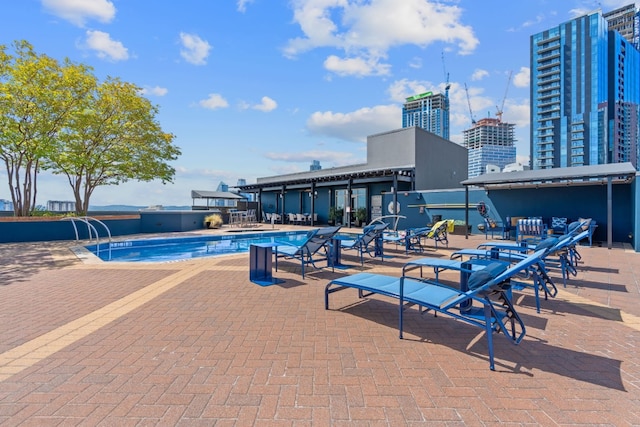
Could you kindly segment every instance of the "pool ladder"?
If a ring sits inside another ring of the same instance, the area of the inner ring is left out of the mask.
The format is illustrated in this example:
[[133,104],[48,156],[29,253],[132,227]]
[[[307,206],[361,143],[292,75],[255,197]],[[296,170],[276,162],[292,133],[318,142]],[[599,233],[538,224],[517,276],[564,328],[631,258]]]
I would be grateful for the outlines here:
[[79,221],[87,225],[89,240],[91,241],[95,234],[96,246],[96,255],[99,256],[100,250],[100,243],[99,234],[96,228],[92,223],[92,221],[97,223],[101,225],[106,231],[109,243],[108,245],[109,255],[109,261],[111,258],[111,246],[112,240],[110,231],[107,225],[101,221],[95,218],[87,216],[81,217],[67,217],[60,219],[63,220],[71,221],[74,229],[76,241],[79,241],[78,228],[77,230],[76,221]]

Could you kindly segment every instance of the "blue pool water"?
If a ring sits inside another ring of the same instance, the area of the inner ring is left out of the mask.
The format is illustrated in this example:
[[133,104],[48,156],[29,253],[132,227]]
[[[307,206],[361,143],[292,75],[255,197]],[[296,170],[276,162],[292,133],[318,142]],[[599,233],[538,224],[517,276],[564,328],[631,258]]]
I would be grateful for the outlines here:
[[290,242],[296,244],[306,239],[307,231],[294,231],[296,232],[262,233],[256,233],[237,235],[200,236],[194,237],[166,238],[138,239],[119,242],[101,243],[98,251],[97,245],[89,245],[84,247],[104,261],[125,262],[163,262],[184,260],[196,258],[248,252],[252,243]]

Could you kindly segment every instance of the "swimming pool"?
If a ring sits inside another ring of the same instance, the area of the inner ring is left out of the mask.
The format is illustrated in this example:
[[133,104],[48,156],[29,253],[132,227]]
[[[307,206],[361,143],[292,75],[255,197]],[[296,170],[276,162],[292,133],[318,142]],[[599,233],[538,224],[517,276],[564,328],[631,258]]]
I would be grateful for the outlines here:
[[113,262],[164,262],[186,260],[190,259],[248,252],[252,243],[290,242],[294,244],[300,242],[306,238],[308,231],[256,233],[237,235],[222,235],[167,238],[134,239],[125,241],[106,243],[100,243],[99,249],[96,244],[83,247],[104,261]]

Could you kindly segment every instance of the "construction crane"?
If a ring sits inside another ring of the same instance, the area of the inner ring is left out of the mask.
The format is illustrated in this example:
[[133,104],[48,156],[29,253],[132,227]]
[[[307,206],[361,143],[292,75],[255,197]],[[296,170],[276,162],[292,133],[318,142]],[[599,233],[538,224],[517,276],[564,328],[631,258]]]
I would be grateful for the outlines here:
[[512,71],[509,71],[509,74],[507,84],[505,90],[504,96],[500,107],[496,106],[496,116],[499,122],[502,122],[502,116],[504,111],[504,107],[509,87],[512,76]]
[[444,50],[442,53],[442,60],[443,70],[445,78],[445,92],[448,97],[448,92],[450,88],[449,78],[449,74],[446,70],[444,55]]
[[474,125],[476,124],[476,120],[474,118],[471,105],[468,89],[466,82],[465,81],[464,86],[468,103],[470,117],[472,125]]

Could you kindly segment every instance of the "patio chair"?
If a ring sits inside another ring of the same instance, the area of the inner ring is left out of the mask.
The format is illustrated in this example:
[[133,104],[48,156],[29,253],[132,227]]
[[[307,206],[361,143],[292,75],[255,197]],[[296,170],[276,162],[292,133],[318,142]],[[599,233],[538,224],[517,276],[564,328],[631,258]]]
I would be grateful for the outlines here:
[[566,217],[552,217],[550,227],[549,229],[552,235],[558,236],[568,234],[568,225]]
[[460,288],[451,287],[432,281],[414,278],[404,275],[399,277],[368,273],[360,273],[332,280],[325,288],[325,309],[329,309],[329,294],[351,288],[357,289],[360,297],[376,294],[399,299],[399,338],[403,338],[405,310],[412,306],[418,306],[421,312],[433,311],[435,315],[441,313],[485,330],[488,346],[490,370],[494,370],[493,333],[503,333],[512,344],[520,344],[526,333],[526,328],[511,299],[511,280],[538,262],[544,251],[540,250],[530,255],[515,265],[507,269],[507,264],[499,262],[488,264],[482,269],[471,273],[466,280],[460,280]]
[[305,266],[309,264],[318,269],[315,263],[319,261],[326,261],[328,267],[330,264],[330,242],[332,238],[339,230],[341,226],[328,227],[312,230],[308,232],[307,237],[299,246],[289,242],[276,242],[273,252],[275,259],[275,270],[278,271],[278,258],[299,260],[301,264],[301,273],[303,280],[305,276]]
[[434,239],[436,250],[438,247],[438,242],[444,243],[447,248],[448,246],[448,233],[453,231],[454,225],[454,220],[449,219],[440,221],[434,224],[429,232],[424,236],[429,239]]
[[381,241],[384,230],[388,227],[388,223],[377,223],[379,224],[370,225],[363,227],[363,233],[358,235],[355,239],[341,239],[340,243],[341,249],[350,250],[356,250],[360,256],[361,265],[364,265],[364,254],[366,253],[373,258],[380,256],[381,260],[383,260],[382,243]]
[[506,226],[504,223],[495,221],[493,218],[484,217],[484,228],[485,238],[489,238],[489,233],[493,239],[496,233],[503,239],[508,239],[509,237],[510,227]]
[[422,240],[425,239],[434,239],[436,250],[438,247],[438,242],[444,243],[448,248],[448,233],[453,230],[454,220],[441,220],[429,227],[410,228],[404,231],[406,232],[393,235],[384,236],[385,241],[396,243],[404,243],[406,254],[410,251],[423,252],[424,248]]
[[539,242],[547,237],[547,229],[546,225],[541,218],[531,218],[527,219],[522,219],[518,220],[516,232],[516,241],[521,242],[535,243]]
[[544,250],[541,260],[535,267],[535,271],[539,278],[539,283],[532,285],[520,283],[520,288],[533,287],[535,294],[537,311],[540,311],[538,290],[544,290],[545,301],[550,296],[554,298],[557,294],[557,288],[549,275],[549,267],[560,269],[564,288],[570,275],[577,276],[577,263],[581,258],[576,247],[578,243],[588,237],[588,230],[584,230],[585,221],[580,222],[576,221],[567,226],[568,234],[557,237],[549,237],[537,244],[522,243],[492,242],[485,242],[480,244],[477,249],[464,249],[456,251],[451,254],[451,259],[461,259],[464,255],[473,258],[487,258],[498,259],[505,262],[514,263],[526,258],[527,254],[535,251]]
[[409,254],[409,251],[423,252],[424,249],[421,242],[422,236],[430,232],[432,227],[418,227],[416,228],[410,228],[402,232],[397,233],[385,234],[383,238],[384,242],[389,242],[397,244],[403,244],[405,247],[405,253]]

